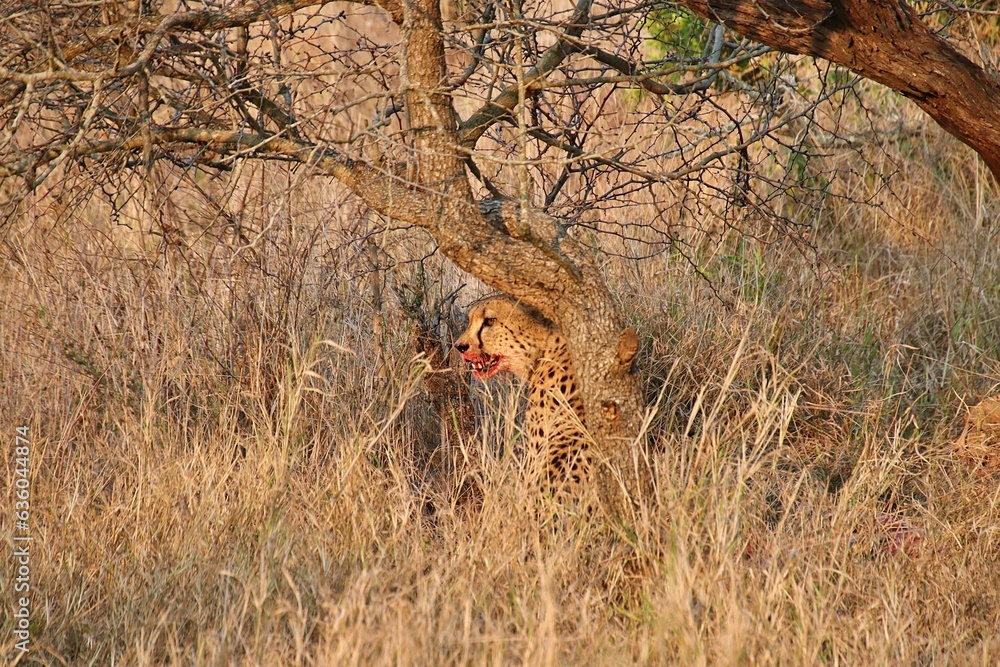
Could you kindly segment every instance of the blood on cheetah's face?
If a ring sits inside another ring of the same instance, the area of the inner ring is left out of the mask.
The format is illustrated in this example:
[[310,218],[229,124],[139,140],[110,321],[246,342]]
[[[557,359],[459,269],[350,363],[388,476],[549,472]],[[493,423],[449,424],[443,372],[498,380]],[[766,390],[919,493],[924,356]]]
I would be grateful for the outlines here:
[[468,326],[465,331],[455,342],[454,346],[461,353],[464,360],[473,366],[474,374],[479,380],[487,380],[501,373],[510,372],[526,380],[531,372],[540,348],[545,342],[551,329],[544,317],[503,294],[476,301],[470,309]]

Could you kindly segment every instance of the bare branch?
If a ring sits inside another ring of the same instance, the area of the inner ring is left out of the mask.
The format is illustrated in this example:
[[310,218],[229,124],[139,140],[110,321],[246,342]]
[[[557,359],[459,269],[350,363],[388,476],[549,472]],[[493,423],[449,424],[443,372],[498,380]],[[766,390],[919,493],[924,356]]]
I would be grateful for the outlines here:
[[742,0],[682,0],[685,5],[702,16],[721,23],[742,34],[786,52],[818,56],[842,65],[863,76],[888,86],[914,101],[946,130],[978,152],[996,177],[1000,180],[1000,81],[972,62],[957,49],[923,23],[912,6],[901,0],[873,3],[862,0],[797,0],[793,2],[746,2]]
[[[519,90],[516,85],[506,89],[461,124],[458,132],[460,144],[467,148],[472,148],[489,127],[516,107],[519,97]],[[577,48],[567,39],[561,39],[544,53],[533,68],[524,74],[523,89],[526,95],[536,91],[540,83],[566,59]],[[586,28],[592,0],[579,0],[574,13],[565,26],[565,35],[569,37],[579,37]]]
[[[114,40],[129,36],[154,35],[153,43],[157,43],[159,38],[171,32],[207,32],[247,26],[254,23],[283,17],[307,7],[327,5],[331,0],[265,0],[258,2],[248,2],[217,10],[202,10],[177,13],[165,16],[152,16],[87,31],[80,41],[67,47],[61,54],[63,61],[68,63],[90,50]],[[401,4],[395,0],[350,0],[383,8],[399,23],[402,15]]]

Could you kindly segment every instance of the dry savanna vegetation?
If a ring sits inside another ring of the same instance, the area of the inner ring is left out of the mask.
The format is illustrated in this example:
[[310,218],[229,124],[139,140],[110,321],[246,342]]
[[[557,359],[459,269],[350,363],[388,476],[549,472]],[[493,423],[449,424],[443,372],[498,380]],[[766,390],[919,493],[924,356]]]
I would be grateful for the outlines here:
[[[748,92],[775,80],[789,89],[769,112],[787,133],[721,155],[726,169],[694,171],[651,189],[604,167],[634,158],[599,150],[594,172],[569,152],[554,157],[499,132],[483,139],[497,159],[481,163],[479,189],[525,190],[573,218],[571,234],[590,248],[641,345],[637,366],[647,404],[637,463],[651,470],[649,484],[623,515],[552,508],[527,481],[518,385],[500,380],[470,386],[474,427],[457,415],[441,420],[441,391],[462,391],[434,351],[462,328],[457,312],[489,288],[452,265],[423,230],[379,217],[345,187],[301,163],[234,158],[63,161],[30,189],[20,176],[4,179],[0,260],[0,431],[10,461],[17,428],[27,426],[30,441],[31,651],[16,650],[13,559],[0,578],[0,654],[15,664],[370,665],[729,665],[993,665],[1000,657],[1000,457],[990,434],[999,410],[987,400],[964,429],[969,411],[1000,387],[1000,210],[997,184],[982,160],[897,94],[818,61],[761,52],[752,67],[735,62],[712,90],[679,90],[669,102],[672,125],[654,123],[660,100],[629,86],[543,108],[554,118],[579,110],[579,131],[649,156],[669,146],[728,145],[709,128],[760,115]],[[356,17],[324,23],[307,37],[362,42]],[[13,462],[4,466],[2,532],[15,534]],[[340,92],[317,85],[306,96],[316,119]],[[384,137],[373,164],[406,144],[402,126]],[[394,76],[389,65],[358,61],[366,77]],[[518,171],[517,150],[531,158],[533,172]],[[455,103],[464,118],[477,106],[464,97]],[[249,53],[272,46],[251,36]],[[330,132],[364,129],[353,121]]]

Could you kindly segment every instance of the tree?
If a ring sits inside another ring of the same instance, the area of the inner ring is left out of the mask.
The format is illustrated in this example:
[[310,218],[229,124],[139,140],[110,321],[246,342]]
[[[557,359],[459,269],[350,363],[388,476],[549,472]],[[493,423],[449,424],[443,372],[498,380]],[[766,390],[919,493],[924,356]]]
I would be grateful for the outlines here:
[[[923,24],[912,8],[902,3],[808,2],[797,3],[683,2],[708,23],[671,4],[629,3],[600,6],[586,0],[563,12],[554,3],[528,7],[518,1],[460,4],[446,23],[441,0],[367,0],[338,13],[326,0],[272,0],[228,4],[183,2],[172,12],[157,3],[23,4],[1,21],[4,37],[0,61],[0,175],[7,180],[7,216],[53,176],[100,172],[108,180],[121,168],[141,173],[165,163],[183,172],[227,172],[244,159],[290,160],[337,179],[383,217],[427,230],[447,258],[478,279],[537,308],[563,328],[579,375],[589,426],[613,470],[632,471],[631,443],[642,422],[640,387],[630,370],[636,343],[603,273],[590,231],[648,248],[684,251],[675,234],[679,213],[656,207],[659,191],[679,184],[713,194],[723,205],[791,223],[769,204],[794,181],[801,188],[809,179],[769,159],[779,153],[802,157],[817,149],[815,109],[854,83],[823,78],[804,96],[787,74],[800,65],[750,41],[727,39],[726,26],[779,50],[826,57],[912,96],[946,128],[978,150],[997,174],[996,81]],[[635,231],[604,226],[587,214],[640,200],[655,213]],[[366,36],[350,22],[363,5],[370,6]],[[617,496],[618,481],[607,471],[600,482],[606,498]],[[884,58],[885,48],[894,44],[901,61]],[[768,58],[764,77],[753,70]],[[789,109],[788,98],[809,99]]]

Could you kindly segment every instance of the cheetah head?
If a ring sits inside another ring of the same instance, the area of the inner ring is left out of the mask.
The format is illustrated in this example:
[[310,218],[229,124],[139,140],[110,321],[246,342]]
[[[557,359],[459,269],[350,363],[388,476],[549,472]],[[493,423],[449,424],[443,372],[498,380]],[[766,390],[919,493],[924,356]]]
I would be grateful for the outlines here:
[[536,311],[504,295],[498,295],[479,300],[470,307],[468,328],[455,342],[454,346],[461,353],[464,360],[472,365],[475,376],[481,380],[486,380],[505,372],[510,372],[523,379],[527,379],[535,362],[539,350],[545,342],[551,330],[551,324]]

